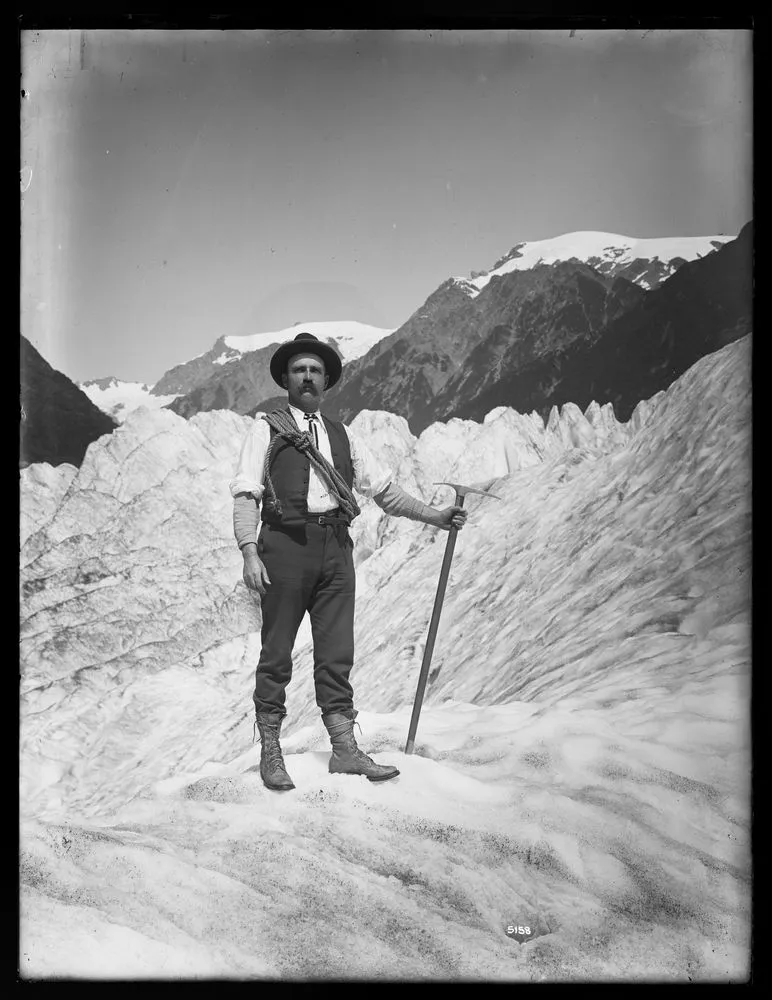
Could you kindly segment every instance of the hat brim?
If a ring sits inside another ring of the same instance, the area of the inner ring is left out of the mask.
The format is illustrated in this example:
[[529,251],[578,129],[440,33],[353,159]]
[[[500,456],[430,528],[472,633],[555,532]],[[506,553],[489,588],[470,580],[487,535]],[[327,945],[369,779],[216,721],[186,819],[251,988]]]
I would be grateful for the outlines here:
[[329,381],[327,387],[328,389],[335,385],[341,376],[342,368],[342,362],[336,351],[329,345],[322,342],[300,342],[295,340],[283,343],[273,355],[270,362],[270,372],[274,382],[283,388],[282,376],[286,374],[287,365],[291,357],[300,354],[314,354],[322,358]]

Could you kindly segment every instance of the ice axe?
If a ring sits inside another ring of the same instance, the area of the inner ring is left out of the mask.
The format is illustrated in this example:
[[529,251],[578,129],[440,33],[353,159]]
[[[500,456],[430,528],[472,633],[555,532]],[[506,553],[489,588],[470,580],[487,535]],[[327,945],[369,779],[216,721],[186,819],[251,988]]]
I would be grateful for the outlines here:
[[[416,732],[436,636],[458,530],[451,525],[445,551],[420,672],[404,754],[413,753]],[[463,507],[466,494],[478,494],[500,500],[501,498],[482,489],[453,483],[441,482],[432,485],[450,485],[455,491],[455,506]]]

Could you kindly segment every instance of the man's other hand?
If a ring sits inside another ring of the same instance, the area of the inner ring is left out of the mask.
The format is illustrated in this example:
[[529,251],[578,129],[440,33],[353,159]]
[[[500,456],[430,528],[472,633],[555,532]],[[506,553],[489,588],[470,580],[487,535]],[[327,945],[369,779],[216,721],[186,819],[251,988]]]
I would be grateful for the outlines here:
[[244,562],[243,573],[243,579],[247,587],[251,590],[257,591],[261,597],[265,594],[266,588],[271,582],[264,564],[257,554],[256,547],[249,545],[242,549]]
[[467,519],[468,513],[465,509],[459,506],[453,505],[437,511],[436,526],[444,530],[449,530],[451,526],[459,530],[463,527]]

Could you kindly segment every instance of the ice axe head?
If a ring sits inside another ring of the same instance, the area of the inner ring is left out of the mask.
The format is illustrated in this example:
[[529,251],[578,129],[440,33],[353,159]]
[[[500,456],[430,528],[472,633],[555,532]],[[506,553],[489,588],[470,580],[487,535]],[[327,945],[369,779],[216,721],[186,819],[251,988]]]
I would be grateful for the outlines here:
[[456,494],[455,501],[455,506],[463,506],[466,494],[477,494],[501,500],[497,495],[487,492],[487,490],[455,483],[445,482],[433,483],[433,485],[447,485],[453,488]]

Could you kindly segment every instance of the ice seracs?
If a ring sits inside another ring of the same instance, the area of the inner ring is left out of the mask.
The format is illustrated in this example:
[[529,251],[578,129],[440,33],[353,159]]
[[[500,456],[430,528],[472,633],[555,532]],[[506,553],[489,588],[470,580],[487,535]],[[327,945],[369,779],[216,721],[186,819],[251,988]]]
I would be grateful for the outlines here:
[[[353,531],[358,561],[355,666],[363,735],[376,759],[399,761],[401,776],[391,789],[327,774],[328,745],[314,702],[312,645],[305,622],[296,642],[285,745],[298,794],[272,797],[254,771],[251,690],[260,643],[260,608],[243,586],[227,486],[249,418],[229,411],[200,412],[187,421],[171,412],[142,410],[91,445],[81,466],[30,466],[22,473],[22,509],[35,519],[22,548],[20,953],[28,976],[390,977],[395,969],[416,978],[739,980],[747,976],[751,920],[749,680],[750,552],[750,337],[709,354],[620,425],[609,406],[556,406],[547,419],[498,406],[480,423],[452,418],[413,437],[404,418],[371,410],[355,417],[407,488],[442,506],[452,498],[435,480],[474,482],[496,476],[497,503],[469,496],[469,520],[458,541],[413,756],[402,751],[446,536],[424,524],[387,518],[367,501]],[[536,925],[541,936],[521,946],[505,937],[507,923]]]
[[20,470],[20,492],[24,499],[20,507],[20,546],[23,546],[29,536],[47,523],[59,506],[70,484],[78,473],[77,467],[68,463],[63,463],[56,466],[41,462],[32,464]]

